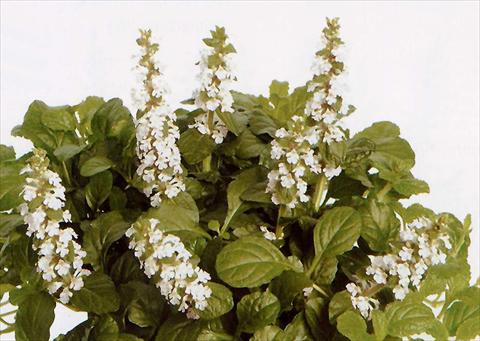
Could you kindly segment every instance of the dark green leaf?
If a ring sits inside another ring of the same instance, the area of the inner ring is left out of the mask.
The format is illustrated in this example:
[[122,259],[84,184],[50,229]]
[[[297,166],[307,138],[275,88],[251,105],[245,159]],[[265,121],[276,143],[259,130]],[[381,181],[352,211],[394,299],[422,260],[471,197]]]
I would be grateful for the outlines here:
[[107,275],[96,272],[84,278],[84,286],[81,290],[74,293],[71,301],[73,305],[82,310],[98,314],[102,314],[115,311],[119,308],[119,296],[111,279]]
[[271,243],[261,237],[243,237],[223,248],[217,257],[216,264],[217,275],[226,283],[234,287],[254,287],[266,283],[284,271],[289,266],[284,255]]
[[242,297],[237,306],[237,315],[239,323],[238,329],[248,333],[252,333],[261,328],[275,322],[280,311],[280,304],[276,296],[268,292],[256,292]]
[[390,247],[390,243],[398,237],[400,226],[400,222],[395,215],[395,212],[387,205],[373,199],[368,201],[367,206],[362,208],[360,211],[362,218],[363,227],[362,225],[361,235],[367,242],[370,248],[375,251],[387,251]]
[[30,296],[19,305],[16,315],[15,330],[15,339],[21,341],[43,340],[48,341],[50,337],[50,327],[54,320],[54,313],[55,303],[52,297],[46,293],[40,292]]
[[105,157],[101,156],[96,156],[89,159],[85,162],[83,164],[80,169],[80,174],[83,176],[88,177],[97,174],[106,170],[110,168],[114,165],[112,161]]

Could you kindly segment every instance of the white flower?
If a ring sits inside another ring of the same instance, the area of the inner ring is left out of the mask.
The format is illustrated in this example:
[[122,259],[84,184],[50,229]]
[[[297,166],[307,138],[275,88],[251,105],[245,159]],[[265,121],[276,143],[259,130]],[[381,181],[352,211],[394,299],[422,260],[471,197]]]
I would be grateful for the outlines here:
[[138,258],[146,275],[154,280],[161,293],[172,305],[177,306],[179,311],[186,312],[188,318],[193,318],[197,316],[192,310],[194,308],[201,310],[205,309],[207,305],[207,299],[211,296],[212,292],[210,288],[206,285],[210,279],[210,275],[196,266],[195,268],[191,262],[192,255],[186,250],[184,245],[177,236],[162,233],[158,227],[159,221],[156,219],[140,219],[127,230],[126,234],[131,240],[129,247],[136,250],[135,254]]
[[354,283],[349,283],[346,285],[346,289],[351,295],[352,296],[357,296],[360,292],[361,291],[359,287]]
[[304,297],[309,297],[313,291],[313,287],[305,287],[307,288],[303,288],[303,291]]
[[337,168],[331,167],[325,167],[323,171],[328,180],[336,176],[340,175],[342,168],[340,167],[335,167]]
[[272,241],[283,238],[283,232],[282,235],[278,239],[275,233],[268,230],[269,229],[265,226],[260,226],[260,230],[261,230],[263,234],[265,239]]
[[[200,87],[194,91],[193,96],[196,106],[205,112],[196,117],[194,125],[189,125],[190,128],[195,128],[202,134],[211,136],[216,144],[221,144],[228,133],[228,130],[222,120],[218,117],[216,111],[234,113],[233,104],[233,98],[230,91],[235,77],[232,72],[231,59],[232,53],[219,53],[217,49],[209,47],[201,52],[201,59],[199,63],[200,72],[197,77],[200,82]],[[223,49],[230,43],[225,39],[219,43],[219,48]],[[212,56],[220,61],[214,65],[208,63]]]
[[394,295],[396,300],[403,300],[406,296],[407,293],[408,295],[409,290],[408,288],[401,286],[396,286],[393,290]]
[[23,199],[28,202],[29,202],[36,198],[37,197],[36,188],[37,187],[27,185],[24,187],[23,194]]
[[[48,160],[44,151],[35,149],[27,169],[33,178],[27,178],[25,188],[35,187],[33,192],[37,193],[40,200],[36,203],[32,202],[35,207],[30,207],[25,204],[20,205],[19,210],[27,225],[27,236],[33,236],[32,248],[37,251],[39,256],[36,268],[46,282],[46,286],[50,294],[54,294],[63,287],[60,297],[61,302],[67,303],[72,295],[69,288],[74,287],[78,290],[84,285],[81,276],[89,275],[88,271],[80,270],[86,253],[81,249],[80,245],[72,239],[77,236],[72,228],[60,229],[60,222],[71,222],[71,215],[69,211],[60,211],[64,205],[65,197],[65,189],[62,185],[59,175],[48,169]],[[56,210],[55,216],[61,216],[60,220],[51,219],[49,214]],[[73,252],[73,264],[65,257]],[[73,274],[74,269],[79,269],[79,273]],[[76,283],[72,284],[75,279]]]

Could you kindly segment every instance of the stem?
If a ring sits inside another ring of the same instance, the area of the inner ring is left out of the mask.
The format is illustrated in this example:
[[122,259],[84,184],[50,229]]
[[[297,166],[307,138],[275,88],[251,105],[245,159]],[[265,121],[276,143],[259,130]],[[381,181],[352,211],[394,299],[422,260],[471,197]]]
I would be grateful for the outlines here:
[[377,197],[378,201],[382,202],[384,198],[384,197],[392,188],[392,187],[391,183],[387,183],[377,194]]
[[[202,163],[203,172],[210,172],[211,170],[211,164],[212,156],[211,154],[205,158]],[[207,119],[208,128],[211,135],[213,131],[213,129],[214,111],[209,111],[208,114],[208,121]]]
[[312,287],[321,294],[327,298],[330,296],[321,288],[314,283],[313,285],[312,283]]
[[69,173],[66,166],[65,162],[63,160],[62,165],[65,176],[67,180],[68,187],[72,187],[72,183],[70,178]]
[[367,296],[370,297],[377,293],[378,292],[385,287],[383,286],[385,285],[377,284],[371,287],[363,293],[363,296]]
[[202,166],[203,172],[210,172],[211,170],[211,162],[212,156],[210,153],[202,162]]
[[275,235],[276,233],[277,238],[281,236],[283,227],[280,224],[281,219],[284,215],[285,217],[286,206],[284,205],[280,205],[278,212],[276,224]]
[[315,191],[313,196],[314,212],[318,212],[322,202],[321,203],[322,199],[326,183],[326,178],[324,175],[320,175],[320,178],[315,187]]
[[320,262],[322,254],[318,255],[316,255],[313,260],[312,263],[306,272],[307,277],[311,277],[315,268],[317,267]]

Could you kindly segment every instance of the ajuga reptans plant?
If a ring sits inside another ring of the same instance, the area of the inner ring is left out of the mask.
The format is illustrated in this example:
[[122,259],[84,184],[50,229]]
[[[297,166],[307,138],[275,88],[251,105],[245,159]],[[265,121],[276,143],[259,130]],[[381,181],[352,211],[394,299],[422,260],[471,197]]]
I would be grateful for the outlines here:
[[87,320],[54,340],[368,340],[399,340],[417,336],[429,340],[473,340],[480,332],[479,284],[472,284],[467,255],[469,245],[470,216],[462,222],[449,213],[436,213],[420,204],[406,205],[403,200],[430,190],[427,184],[412,174],[416,156],[394,123],[378,122],[352,136],[347,128],[348,118],[356,109],[349,101],[345,42],[341,39],[338,19],[327,19],[318,52],[312,51],[313,64],[310,78],[301,86],[290,90],[288,82],[272,81],[268,96],[252,95],[235,90],[236,76],[231,57],[239,57],[224,28],[216,27],[207,39],[198,66],[198,85],[190,98],[178,104],[169,102],[165,73],[159,62],[163,52],[148,29],[140,32],[135,71],[139,81],[133,90],[133,114],[116,98],[108,100],[93,96],[76,105],[50,106],[35,100],[12,134],[32,141],[33,151],[17,158],[12,147],[0,146],[1,183],[0,200],[0,285],[2,297],[16,307],[0,314],[2,333],[14,332],[17,340],[48,340],[56,303],[88,314]]

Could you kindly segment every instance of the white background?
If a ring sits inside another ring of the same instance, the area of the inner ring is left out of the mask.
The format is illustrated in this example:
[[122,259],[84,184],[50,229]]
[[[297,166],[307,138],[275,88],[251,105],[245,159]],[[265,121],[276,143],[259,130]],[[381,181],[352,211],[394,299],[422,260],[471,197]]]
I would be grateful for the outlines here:
[[[161,48],[160,57],[167,67],[166,73],[172,92],[172,104],[189,97],[195,86],[196,63],[202,39],[214,25],[224,25],[237,51],[238,91],[265,94],[272,79],[288,80],[295,86],[303,85],[311,76],[310,67],[326,16],[340,16],[343,36],[349,47],[350,100],[358,109],[348,122],[351,129],[357,131],[378,120],[390,120],[400,125],[403,137],[411,143],[417,157],[414,175],[430,183],[431,194],[418,196],[416,200],[437,211],[450,211],[462,219],[468,213],[472,213],[474,231],[470,258],[474,277],[479,273],[479,2],[398,2],[394,3],[328,2],[238,2],[232,3],[206,2],[166,2],[53,2],[49,3],[1,2],[1,143],[14,146],[19,153],[27,152],[28,142],[10,136],[9,131],[21,122],[30,102],[37,98],[51,105],[74,104],[91,95],[122,98],[129,106],[131,89],[134,85],[131,56],[136,52],[137,28],[151,28],[160,38]],[[59,309],[52,331],[52,337],[70,329],[86,317]]]

